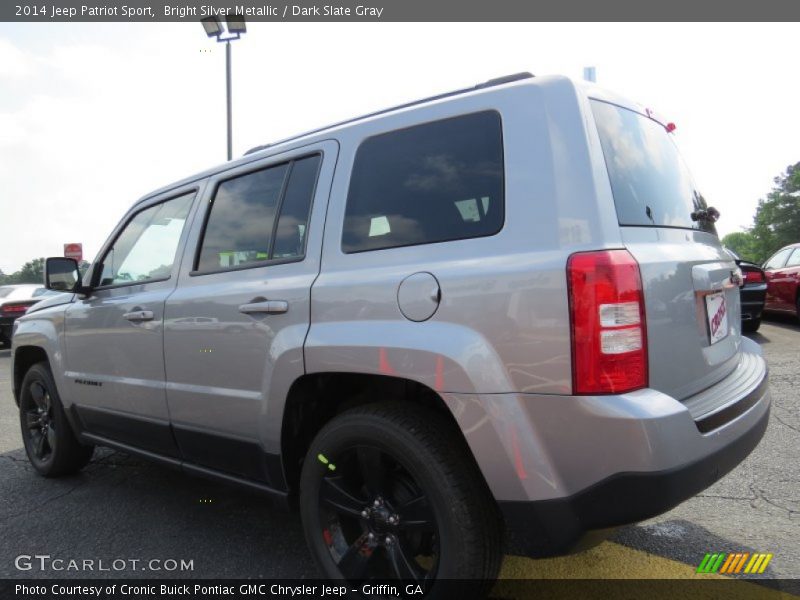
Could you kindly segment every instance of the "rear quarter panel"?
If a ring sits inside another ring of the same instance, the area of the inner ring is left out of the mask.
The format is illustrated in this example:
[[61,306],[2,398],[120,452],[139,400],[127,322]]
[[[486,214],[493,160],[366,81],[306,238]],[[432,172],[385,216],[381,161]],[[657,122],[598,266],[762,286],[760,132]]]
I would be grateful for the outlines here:
[[[596,166],[578,91],[566,78],[544,78],[496,90],[473,94],[373,119],[340,132],[341,151],[326,224],[321,273],[312,290],[312,322],[305,349],[307,372],[346,371],[396,375],[417,381],[441,392],[475,393],[530,392],[563,394],[571,392],[570,340],[565,267],[568,255],[577,250],[622,246],[613,206]],[[495,236],[349,254],[341,250],[342,229],[351,171],[358,145],[368,137],[417,124],[483,110],[499,111],[502,120],[505,180],[505,225]],[[404,318],[397,305],[398,285],[406,276],[423,271],[432,273],[441,285],[441,305],[429,320],[415,323]]]

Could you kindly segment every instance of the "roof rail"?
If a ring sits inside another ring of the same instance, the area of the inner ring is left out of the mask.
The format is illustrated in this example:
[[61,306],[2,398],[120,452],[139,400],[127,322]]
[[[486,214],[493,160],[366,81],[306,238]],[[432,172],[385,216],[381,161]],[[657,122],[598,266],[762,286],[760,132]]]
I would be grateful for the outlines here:
[[527,71],[492,79],[469,88],[464,88],[453,91],[440,94],[359,116],[309,131],[302,134],[283,139],[279,141],[255,147],[245,152],[245,156],[268,148],[283,143],[320,132],[364,119],[373,117],[409,107],[466,93],[481,89],[484,89],[526,79],[532,78],[535,76]]

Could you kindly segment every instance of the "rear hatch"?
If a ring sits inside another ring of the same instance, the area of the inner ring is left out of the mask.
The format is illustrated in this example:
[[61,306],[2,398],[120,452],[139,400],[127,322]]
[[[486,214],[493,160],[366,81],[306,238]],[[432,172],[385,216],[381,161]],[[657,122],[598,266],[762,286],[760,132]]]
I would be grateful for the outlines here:
[[699,193],[666,127],[648,114],[601,100],[592,99],[591,104],[600,139],[625,246],[639,264],[644,292],[650,387],[682,400],[718,382],[737,367],[741,347],[740,303],[736,264],[722,247],[716,233],[713,215],[709,216],[705,200]]

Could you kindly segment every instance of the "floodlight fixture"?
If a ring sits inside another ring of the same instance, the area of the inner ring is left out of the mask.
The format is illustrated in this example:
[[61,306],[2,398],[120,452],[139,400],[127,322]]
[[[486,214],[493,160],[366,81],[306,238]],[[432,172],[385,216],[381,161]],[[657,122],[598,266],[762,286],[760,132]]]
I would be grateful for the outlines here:
[[246,25],[244,15],[238,14],[228,14],[226,17],[227,28],[229,33],[237,36],[246,33]]
[[208,37],[218,37],[225,31],[219,20],[217,16],[210,16],[200,20],[203,26]]

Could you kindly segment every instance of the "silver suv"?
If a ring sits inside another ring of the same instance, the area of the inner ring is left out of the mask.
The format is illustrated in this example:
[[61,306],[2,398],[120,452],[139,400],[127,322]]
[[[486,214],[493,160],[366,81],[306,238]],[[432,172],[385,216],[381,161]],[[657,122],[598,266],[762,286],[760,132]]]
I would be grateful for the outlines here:
[[353,580],[387,577],[413,581],[472,578],[490,581],[497,575],[504,548],[532,556],[567,552],[591,538],[591,532],[655,516],[699,492],[737,465],[757,445],[766,428],[770,405],[765,362],[756,343],[741,336],[738,269],[715,235],[716,213],[698,193],[669,133],[673,127],[647,109],[599,88],[564,78],[521,75],[373,114],[253,150],[242,158],[170,185],[139,200],[115,229],[82,281],[69,258],[48,259],[46,286],[73,292],[40,303],[16,323],[12,352],[14,385],[27,455],[38,472],[48,477],[74,472],[89,461],[94,444],[116,448],[197,474],[244,485],[300,510],[309,547],[322,575]]

